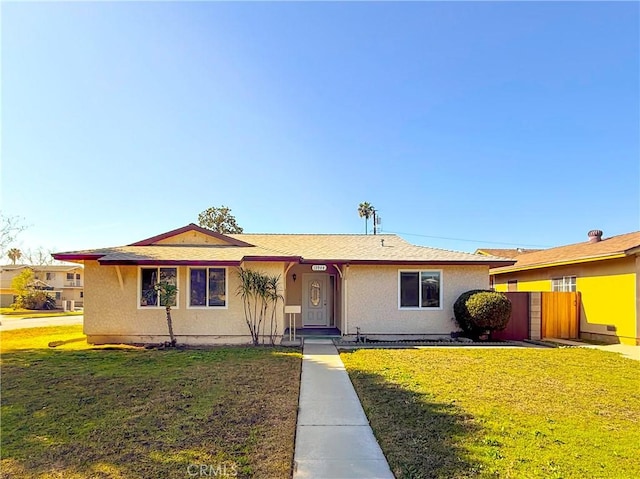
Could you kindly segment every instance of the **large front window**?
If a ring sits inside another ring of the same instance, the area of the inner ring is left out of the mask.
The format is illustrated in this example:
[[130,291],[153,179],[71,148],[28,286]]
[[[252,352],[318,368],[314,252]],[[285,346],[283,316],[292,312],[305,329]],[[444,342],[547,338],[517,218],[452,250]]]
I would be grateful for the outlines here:
[[441,271],[401,271],[399,281],[399,307],[411,309],[436,309],[441,307],[442,298],[441,275]]
[[[141,268],[140,273],[141,282],[140,283],[140,307],[163,307],[167,306],[161,299],[157,293],[156,286],[159,282],[165,282],[177,286],[177,268],[162,268],[154,267],[152,268]],[[169,306],[177,306],[177,297]]]
[[191,268],[189,281],[190,283],[190,290],[189,307],[226,307],[226,268]]

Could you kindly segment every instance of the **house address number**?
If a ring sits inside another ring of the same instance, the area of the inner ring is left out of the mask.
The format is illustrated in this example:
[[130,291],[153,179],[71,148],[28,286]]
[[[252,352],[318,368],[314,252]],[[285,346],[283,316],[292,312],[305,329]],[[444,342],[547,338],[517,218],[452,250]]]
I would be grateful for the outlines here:
[[312,265],[312,271],[326,271],[327,267],[326,265]]

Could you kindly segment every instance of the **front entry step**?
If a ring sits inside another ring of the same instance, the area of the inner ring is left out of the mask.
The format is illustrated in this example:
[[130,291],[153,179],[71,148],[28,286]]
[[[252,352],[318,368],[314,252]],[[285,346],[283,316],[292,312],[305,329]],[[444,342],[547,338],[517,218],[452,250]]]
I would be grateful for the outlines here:
[[[341,338],[342,335],[340,329],[333,327],[318,328],[316,327],[310,328],[295,328],[295,335],[296,339],[299,338]],[[288,341],[289,337],[289,327],[284,331],[283,339]]]

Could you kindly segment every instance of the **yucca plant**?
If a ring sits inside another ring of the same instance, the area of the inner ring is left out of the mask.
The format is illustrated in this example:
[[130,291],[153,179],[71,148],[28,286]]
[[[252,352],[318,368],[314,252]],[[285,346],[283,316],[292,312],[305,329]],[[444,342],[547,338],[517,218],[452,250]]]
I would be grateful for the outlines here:
[[281,300],[284,301],[284,296],[279,291],[279,287],[280,275],[275,276],[269,276],[267,282],[267,293],[272,306],[270,322],[270,342],[273,346],[275,343],[275,338],[278,333],[277,328],[276,314],[278,302]]
[[279,282],[280,276],[270,276],[253,270],[242,268],[238,268],[238,275],[240,282],[236,294],[242,298],[246,322],[251,335],[253,344],[258,345],[260,341],[260,336],[265,337],[263,329],[270,311],[270,316],[271,320],[269,332],[270,343],[274,345],[277,332],[277,324],[275,318],[277,302],[283,298],[279,293]]

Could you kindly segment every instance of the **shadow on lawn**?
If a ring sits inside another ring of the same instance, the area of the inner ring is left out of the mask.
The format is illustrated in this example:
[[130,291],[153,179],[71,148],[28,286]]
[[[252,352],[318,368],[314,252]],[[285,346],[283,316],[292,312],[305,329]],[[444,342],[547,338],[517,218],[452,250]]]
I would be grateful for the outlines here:
[[480,474],[482,466],[470,460],[468,451],[460,443],[469,441],[469,437],[477,434],[479,427],[475,424],[471,415],[465,413],[453,403],[435,403],[427,395],[408,390],[400,385],[391,383],[381,375],[351,369],[350,376],[372,427],[396,478],[463,478],[476,477]]

